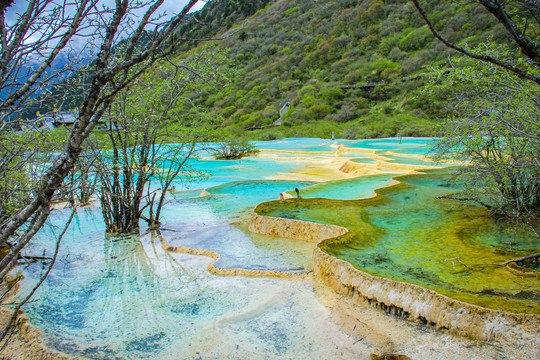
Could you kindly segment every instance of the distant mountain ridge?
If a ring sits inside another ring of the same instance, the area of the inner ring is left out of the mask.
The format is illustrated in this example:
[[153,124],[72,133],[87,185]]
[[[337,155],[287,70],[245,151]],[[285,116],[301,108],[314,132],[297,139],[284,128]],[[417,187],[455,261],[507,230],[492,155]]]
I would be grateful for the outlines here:
[[[214,0],[206,4],[201,10],[190,13],[186,17],[186,21],[176,30],[176,36],[182,39],[206,39],[214,37],[219,33],[227,30],[228,27],[237,22],[245,19],[259,9],[267,4],[271,0]],[[63,83],[73,74],[67,71],[64,75],[55,79],[55,83],[62,85],[55,88],[54,85],[45,87],[44,89],[36,93],[35,98],[39,98],[39,96],[45,89],[49,89],[54,95],[45,101],[38,101],[36,104],[19,115],[25,118],[34,118],[36,111],[47,112],[51,111],[53,108],[62,107],[66,110],[76,108],[78,103],[77,96],[77,91],[71,92],[68,96],[64,96]],[[68,55],[61,53],[52,63],[50,71],[55,71],[63,69],[71,64]],[[186,41],[179,47],[179,51],[185,51],[198,45],[200,41]],[[7,96],[10,91],[16,91],[17,85],[11,88],[0,91],[0,97],[3,98]],[[80,61],[81,66],[91,63],[92,59],[88,56]],[[147,38],[143,38],[139,46],[144,47]],[[30,64],[26,67],[28,71],[30,77],[32,65]],[[126,39],[116,45],[116,47],[121,47],[123,43],[130,39]]]
[[[49,103],[49,99],[45,103],[39,102],[39,98],[47,91],[53,91],[58,84],[61,84],[72,75],[71,68],[78,68],[86,65],[92,60],[90,55],[78,53],[76,62],[65,52],[60,52],[54,60],[49,68],[41,78],[46,79],[50,74],[59,73],[59,75],[49,80],[47,84],[43,84],[30,98],[38,100],[35,105],[27,108],[23,111],[14,115],[14,117],[33,118],[36,112],[54,108],[56,104]],[[0,99],[5,99],[19,88],[21,83],[27,80],[33,73],[33,69],[38,67],[42,64],[38,61],[26,64],[23,64],[19,70],[19,77],[17,82],[10,83],[0,90]]]

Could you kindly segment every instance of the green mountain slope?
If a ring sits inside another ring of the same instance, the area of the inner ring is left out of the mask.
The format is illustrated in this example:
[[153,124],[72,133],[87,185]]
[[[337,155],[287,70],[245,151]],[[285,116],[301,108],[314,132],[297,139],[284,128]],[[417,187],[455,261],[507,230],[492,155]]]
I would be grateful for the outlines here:
[[[210,87],[192,93],[190,97],[195,105],[209,109],[210,114],[224,117],[219,126],[237,134],[245,134],[245,129],[264,128],[248,133],[248,137],[266,139],[287,136],[313,136],[330,137],[333,131],[336,136],[349,138],[405,135],[432,136],[438,119],[443,115],[446,94],[428,94],[424,89],[427,74],[451,64],[451,57],[458,56],[434,39],[410,2],[399,0],[308,0],[290,1],[282,0],[253,2],[240,0],[221,0],[208,4],[201,14],[210,25],[191,31],[182,31],[187,35],[202,37],[215,34],[218,27],[221,32],[234,20],[241,20],[232,26],[238,32],[231,38],[217,42],[217,48],[227,52],[230,62],[227,67],[234,69],[229,85],[218,91]],[[494,19],[474,5],[461,6],[453,1],[426,2],[430,15],[442,25],[443,36],[462,44],[476,45],[490,37],[499,42],[505,42],[504,33]],[[281,118],[282,126],[274,126],[283,105],[288,102],[292,105]],[[241,19],[260,6],[265,6],[245,21]],[[240,12],[244,3],[256,4],[246,12]]]
[[[179,105],[170,113],[172,130],[179,131],[195,118],[214,128],[219,135],[226,133],[247,139],[272,139],[284,137],[321,137],[364,138],[395,136],[431,136],[435,134],[438,121],[445,115],[445,106],[451,94],[446,90],[425,91],[431,75],[452,65],[452,58],[459,55],[435,40],[409,0],[213,0],[200,11],[192,14],[192,19],[179,27],[176,34],[179,50],[177,60],[193,64],[203,58],[212,60],[221,66],[217,71],[220,82],[205,83],[205,76],[189,86],[185,95],[190,100]],[[440,32],[448,39],[461,45],[473,46],[489,40],[499,43],[507,42],[506,33],[493,17],[478,6],[468,2],[464,5],[453,0],[433,1],[424,0],[423,4]],[[75,109],[78,103],[77,88],[65,95],[65,89],[59,87],[49,102],[39,104],[42,114],[55,108]],[[213,73],[215,64],[199,66]],[[154,73],[158,77],[161,65],[157,64]],[[30,109],[29,116],[35,115],[35,109]],[[206,77],[216,78],[215,73]],[[205,40],[223,38],[217,41]]]

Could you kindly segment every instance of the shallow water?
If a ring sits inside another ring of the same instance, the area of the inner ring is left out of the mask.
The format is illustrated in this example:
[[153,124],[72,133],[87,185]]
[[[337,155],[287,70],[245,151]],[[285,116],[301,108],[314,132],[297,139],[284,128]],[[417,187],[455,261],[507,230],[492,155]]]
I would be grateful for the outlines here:
[[424,166],[435,166],[440,165],[435,162],[436,161],[431,161],[428,159],[420,158],[412,156],[402,156],[388,155],[384,155],[384,156],[389,158],[391,162],[399,163],[402,164],[406,164]]
[[179,234],[168,234],[168,244],[175,246],[185,246],[193,248],[211,250],[223,256],[215,265],[222,268],[242,268],[252,270],[304,271],[310,267],[313,244],[287,239],[282,239],[278,241],[274,238],[251,234],[242,225],[231,225],[231,222],[243,221],[248,219],[255,205],[266,200],[279,198],[280,193],[297,187],[301,188],[314,184],[310,182],[271,181],[256,181],[232,182],[207,189],[211,195],[201,198],[176,199],[168,204],[164,211],[166,222],[165,227],[175,229]]
[[326,151],[324,152],[336,151],[338,143],[339,145],[343,141],[335,141],[327,139],[299,138],[289,138],[289,139],[270,141],[261,141],[252,143],[257,147],[261,149],[280,150],[304,152],[314,152]]
[[260,179],[266,179],[271,177],[278,173],[286,173],[299,171],[309,163],[305,160],[275,161],[271,158],[263,157],[248,157],[238,160],[217,160],[195,159],[190,160],[190,166],[198,171],[202,171],[206,176],[200,177],[193,181],[186,181],[182,179],[175,180],[172,185],[176,187],[176,190],[203,189],[224,184],[233,181],[242,181]]
[[435,139],[431,138],[386,138],[382,139],[368,139],[356,140],[349,143],[345,143],[344,146],[351,148],[378,149],[376,150],[388,150],[405,153],[418,154],[425,154],[430,151],[429,145],[434,143]]
[[[212,346],[219,347],[217,358],[224,356],[223,351],[235,352],[233,346],[241,346],[244,354],[257,349],[261,357],[293,356],[303,348],[293,338],[310,333],[308,313],[326,311],[315,299],[311,284],[277,279],[261,279],[216,276],[207,272],[208,258],[167,252],[162,249],[161,237],[149,235],[106,238],[99,208],[78,209],[78,214],[67,234],[57,264],[36,295],[39,300],[25,308],[31,322],[46,334],[47,343],[54,348],[69,353],[92,358],[122,358],[175,359],[201,352],[207,353]],[[310,268],[313,244],[292,240],[250,235],[241,225],[231,225],[230,221],[245,219],[248,208],[263,200],[276,197],[280,191],[290,189],[293,183],[280,181],[258,181],[229,184],[209,190],[216,194],[203,198],[175,199],[165,207],[166,224],[163,233],[169,244],[208,249],[222,254],[216,267],[303,272]],[[37,236],[31,253],[42,253],[42,249],[53,246],[51,242],[68,215],[68,210],[54,212],[50,226]],[[24,294],[41,272],[40,266],[34,265],[25,270]],[[343,342],[343,335],[337,333],[336,342]],[[317,343],[317,334],[310,342]]]
[[[457,263],[453,269],[448,263],[430,258],[432,248],[443,248],[441,238],[456,244],[447,251],[467,263],[467,254],[496,254],[497,259],[521,252],[497,236],[485,236],[500,231],[489,227],[475,211],[450,220],[462,225],[446,231],[444,216],[449,210],[437,207],[427,209],[418,204],[430,202],[428,192],[416,191],[419,201],[409,201],[404,194],[390,195],[383,201],[372,200],[362,207],[347,201],[371,196],[374,189],[387,186],[394,173],[317,183],[307,181],[266,181],[277,174],[301,172],[311,161],[335,157],[337,145],[368,149],[390,150],[411,149],[420,154],[426,153],[430,139],[403,138],[400,145],[397,139],[357,140],[290,139],[255,144],[261,148],[304,152],[300,161],[276,151],[280,161],[257,156],[235,161],[192,160],[195,169],[208,171],[209,176],[187,184],[179,179],[164,209],[162,237],[151,234],[141,236],[107,237],[99,208],[80,209],[65,237],[54,269],[25,311],[32,324],[44,332],[46,342],[54,348],[67,353],[98,359],[132,358],[145,359],[214,358],[368,358],[373,345],[355,342],[335,325],[310,283],[270,278],[225,277],[211,274],[205,269],[212,259],[164,251],[162,241],[172,245],[211,250],[222,255],[214,266],[226,269],[277,270],[295,273],[310,271],[313,244],[294,240],[255,235],[246,231],[246,222],[257,203],[277,199],[280,193],[298,188],[304,198],[322,197],[341,200],[306,200],[300,204],[312,204],[312,208],[282,209],[273,214],[344,225],[363,235],[356,243],[328,250],[376,273],[404,280],[423,279],[426,286],[440,283],[438,278],[472,282],[463,290],[455,290],[463,297],[474,299],[481,297],[470,289],[494,291],[488,282],[463,272]],[[50,255],[54,240],[69,214],[67,210],[53,212],[48,225],[36,237],[28,253],[41,255],[45,248]],[[389,242],[407,232],[431,234],[429,247]],[[22,295],[43,271],[37,263],[23,270]],[[426,176],[408,178],[412,186],[448,191]],[[367,336],[382,323],[389,320],[379,319],[366,330]],[[442,275],[419,271],[427,263]],[[397,203],[402,214],[387,215],[395,207]],[[439,218],[431,230],[425,225],[433,218]],[[454,288],[441,286],[442,292],[453,294]],[[505,287],[506,294],[513,291],[516,298],[524,295]],[[201,189],[206,189],[211,195],[200,198]],[[304,154],[310,151],[324,151],[328,154]],[[356,152],[357,158],[366,158],[365,153]],[[394,161],[411,161],[407,156]],[[466,236],[467,246],[461,244]]]
[[[311,283],[274,279],[215,276],[207,271],[208,258],[167,252],[162,249],[161,238],[150,234],[144,236],[104,237],[104,227],[99,208],[81,208],[67,233],[55,267],[36,295],[38,301],[30,303],[25,310],[32,324],[43,331],[50,346],[64,352],[96,359],[109,358],[173,359],[194,357],[196,353],[213,354],[214,358],[230,357],[229,352],[247,357],[255,351],[258,358],[304,357],[304,344],[294,339],[303,339],[311,343],[315,352],[327,352],[328,346],[319,344],[324,336],[322,329],[332,325],[323,306],[317,302]],[[287,271],[292,273],[307,272],[311,266],[312,243],[250,234],[244,224],[230,224],[248,219],[253,208],[259,202],[277,198],[281,192],[299,187],[310,186],[312,182],[255,180],[228,183],[206,189],[212,194],[200,199],[198,190],[176,193],[164,209],[163,236],[169,244],[212,250],[220,254],[216,267]],[[53,213],[48,227],[39,233],[30,252],[41,254],[45,248],[52,248],[54,238],[69,215],[68,209]],[[32,283],[41,273],[41,267],[35,264],[26,269],[22,292],[26,293]],[[342,347],[352,356],[354,349],[337,327],[332,339],[335,348]],[[310,319],[312,313],[319,313],[324,319]]]
[[332,200],[315,199],[261,204],[256,210],[259,214],[313,221],[344,226],[352,231],[351,240],[344,244],[330,244],[324,247],[326,251],[372,274],[423,286],[454,298],[485,307],[515,312],[540,313],[540,283],[538,278],[517,275],[506,268],[492,265],[537,251],[539,244],[532,234],[509,229],[508,225],[489,218],[485,210],[444,199],[436,200],[437,196],[446,195],[457,190],[449,187],[449,175],[434,174],[399,177],[402,184],[378,191],[383,195],[375,199],[347,202]]
[[[374,189],[386,187],[395,174],[382,174],[378,175],[373,175],[349,179],[329,181],[309,186],[301,190],[301,196],[304,198],[323,198],[345,200],[351,200],[365,198],[372,196]],[[295,196],[293,192],[289,193]]]
[[[86,238],[80,244],[72,243],[68,261],[61,261],[37,295],[40,300],[28,306],[27,313],[33,324],[44,331],[47,343],[54,348],[71,354],[98,359],[172,359],[195,358],[198,353],[217,358],[255,357],[260,359],[289,357],[306,358],[304,343],[311,343],[315,352],[327,352],[328,344],[351,356],[356,352],[352,343],[329,321],[327,310],[316,300],[311,283],[268,278],[223,277],[210,274],[206,269],[209,258],[165,252],[161,247],[159,238],[145,236],[108,239]],[[94,249],[90,252],[76,253],[74,249],[80,247]],[[36,274],[38,268],[28,269],[27,274]],[[334,331],[328,335],[324,331],[333,327]]]

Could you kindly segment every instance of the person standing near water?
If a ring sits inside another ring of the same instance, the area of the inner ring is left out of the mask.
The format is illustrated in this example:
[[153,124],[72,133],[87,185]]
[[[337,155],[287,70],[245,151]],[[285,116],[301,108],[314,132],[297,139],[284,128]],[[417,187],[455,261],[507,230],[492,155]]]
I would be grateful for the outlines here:
[[301,199],[300,193],[298,188],[295,188],[295,192],[296,192],[298,200],[299,199]]

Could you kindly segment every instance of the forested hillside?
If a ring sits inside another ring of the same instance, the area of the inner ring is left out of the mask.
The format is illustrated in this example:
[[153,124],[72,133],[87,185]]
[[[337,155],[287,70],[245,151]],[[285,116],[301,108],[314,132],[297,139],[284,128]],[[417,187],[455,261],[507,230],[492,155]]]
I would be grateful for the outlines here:
[[[195,64],[198,58],[211,59],[212,64],[203,65],[210,73],[203,74],[186,88],[185,96],[190,100],[177,105],[168,123],[175,131],[202,121],[215,130],[218,137],[229,134],[236,137],[267,140],[285,137],[317,137],[368,138],[394,136],[436,136],[437,124],[445,115],[449,94],[449,88],[428,88],[437,74],[451,71],[459,54],[435,39],[411,2],[407,0],[213,0],[199,11],[189,15],[190,20],[183,23],[176,29],[177,63]],[[460,45],[473,47],[486,42],[503,44],[509,41],[507,33],[499,22],[476,3],[445,1],[423,1],[430,16],[445,38]],[[51,101],[41,101],[26,112],[31,118],[38,107],[43,114],[55,108],[69,110],[78,108],[78,87],[73,87],[68,96],[60,86],[51,93],[60,93]],[[64,84],[71,88],[73,82],[85,81],[74,77]],[[153,71],[158,77],[161,65],[157,64]],[[207,77],[221,80],[208,82]]]
[[[211,87],[198,88],[189,95],[195,105],[201,108],[207,108],[213,117],[222,116],[217,125],[239,135],[246,134],[246,129],[262,129],[248,132],[246,136],[252,138],[271,139],[284,136],[293,137],[313,136],[328,137],[334,132],[336,136],[347,138],[410,135],[424,136],[433,135],[438,119],[444,116],[445,92],[429,93],[425,91],[428,76],[452,66],[452,58],[459,55],[435,40],[411,2],[404,0],[332,0],[266,1],[222,0],[209,3],[196,17],[201,20],[197,28],[181,29],[185,37],[204,38],[236,30],[232,37],[213,44],[194,42],[189,44],[198,46],[195,51],[213,46],[226,53],[229,84],[222,88]],[[451,1],[424,2],[431,17],[436,20],[444,36],[462,45],[474,46],[489,40],[501,43],[507,41],[504,30],[491,15],[473,4],[464,5]],[[280,116],[280,110],[288,101],[291,106],[282,117],[281,127],[273,124]],[[247,19],[242,20],[260,6],[266,6]]]

